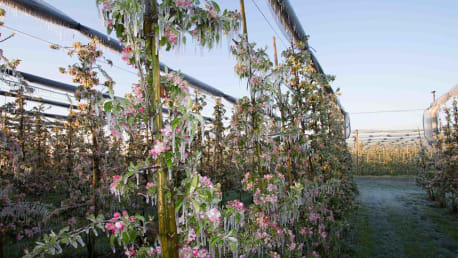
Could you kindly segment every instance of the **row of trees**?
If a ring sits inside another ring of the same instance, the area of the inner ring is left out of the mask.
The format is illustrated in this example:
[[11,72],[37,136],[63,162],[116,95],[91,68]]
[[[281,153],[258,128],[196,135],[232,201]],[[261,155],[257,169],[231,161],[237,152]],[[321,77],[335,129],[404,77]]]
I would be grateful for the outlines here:
[[416,175],[418,171],[417,159],[421,149],[421,146],[416,144],[392,144],[388,143],[382,144],[368,144],[366,145],[357,143],[359,144],[358,148],[351,148],[354,164],[354,170],[353,174],[358,175]]
[[[225,35],[237,31],[243,12],[221,10],[215,1],[208,1],[203,5],[197,0],[160,1],[107,0],[98,2],[109,32],[113,31],[124,43],[123,59],[138,70],[139,79],[125,99],[113,98],[116,84],[96,63],[103,55],[94,41],[87,44],[75,43],[69,54],[78,57],[78,62],[60,70],[71,75],[78,88],[75,95],[79,110],[70,110],[66,120],[49,127],[40,110],[34,113],[26,112],[24,106],[25,83],[19,78],[16,102],[2,108],[2,189],[12,189],[2,192],[2,206],[11,211],[0,214],[2,226],[1,236],[34,237],[29,232],[43,234],[37,245],[26,250],[25,257],[36,257],[61,253],[64,246],[87,246],[89,258],[97,256],[95,240],[101,232],[106,232],[112,247],[129,257],[148,257],[283,256],[341,256],[341,240],[346,226],[345,217],[352,210],[355,188],[351,175],[351,156],[346,147],[344,133],[344,118],[337,105],[335,97],[324,90],[333,78],[317,73],[306,48],[300,43],[283,52],[284,62],[274,67],[265,50],[248,41],[246,30],[237,39],[231,49],[237,61],[234,71],[247,83],[250,95],[239,100],[233,108],[229,124],[223,122],[226,110],[218,99],[214,109],[213,120],[209,125],[200,114],[206,100],[201,94],[192,91],[178,73],[159,73],[159,49],[170,50],[184,43],[189,35],[203,47],[211,47]],[[56,193],[61,203],[48,201],[32,202],[32,196],[41,194],[45,199]],[[18,212],[27,202],[29,206],[26,218],[17,217]],[[68,219],[68,226],[49,233],[53,229]],[[100,92],[106,88],[112,97],[105,100]],[[287,92],[282,92],[281,85],[289,87]],[[23,126],[33,121],[34,126]],[[3,66],[13,67],[6,61]]]
[[455,98],[450,107],[444,108],[445,122],[436,136],[431,147],[423,149],[420,153],[418,160],[418,164],[420,168],[417,177],[417,183],[426,190],[430,199],[436,202],[439,207],[447,207],[454,213],[458,212],[458,153],[458,115],[457,102]]

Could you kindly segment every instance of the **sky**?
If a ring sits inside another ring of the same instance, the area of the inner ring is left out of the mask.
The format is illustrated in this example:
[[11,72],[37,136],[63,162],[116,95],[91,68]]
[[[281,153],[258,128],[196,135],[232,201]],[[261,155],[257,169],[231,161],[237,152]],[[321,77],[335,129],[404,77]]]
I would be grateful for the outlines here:
[[[309,43],[325,72],[337,77],[332,86],[342,92],[340,100],[346,111],[350,113],[352,129],[416,129],[422,127],[422,110],[428,107],[432,100],[431,90],[436,90],[439,97],[458,83],[458,0],[402,0],[368,0],[364,1],[350,0],[343,1],[333,0],[314,1],[308,0],[290,0],[293,7],[306,33],[310,36]],[[233,71],[235,60],[229,52],[230,41],[224,39],[219,47],[209,50],[204,50],[190,43],[178,51],[161,53],[161,61],[172,67],[197,78],[235,97],[241,97],[247,94],[246,88]],[[58,69],[76,62],[63,51],[51,50],[48,44],[17,32],[15,37],[0,44],[6,56],[23,60],[18,70],[71,84],[70,76],[59,74]],[[268,53],[272,55],[272,37],[276,36],[279,53],[290,43],[276,23],[265,0],[245,0],[249,39],[264,47],[268,47]],[[47,41],[68,46],[74,41],[88,41],[77,32],[50,24],[7,7],[7,16],[4,20],[6,26]],[[101,32],[105,31],[95,5],[95,0],[44,0],[80,22]],[[104,67],[116,82],[115,93],[121,96],[129,91],[131,86],[137,79],[133,69],[124,64],[119,55],[109,50],[105,50],[106,56],[114,62],[117,67]],[[219,0],[221,8],[240,9],[239,0]],[[413,112],[363,113],[375,111],[417,109]],[[10,34],[11,30],[5,27],[0,29],[3,38]],[[215,101],[209,98],[209,106]]]

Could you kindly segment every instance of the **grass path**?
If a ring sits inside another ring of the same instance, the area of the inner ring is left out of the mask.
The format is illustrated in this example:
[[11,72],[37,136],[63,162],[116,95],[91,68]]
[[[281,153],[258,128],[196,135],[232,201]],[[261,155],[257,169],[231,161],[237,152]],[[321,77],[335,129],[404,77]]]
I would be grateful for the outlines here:
[[352,257],[410,257],[415,258],[428,257],[449,257],[454,258],[458,257],[458,218],[452,216],[444,209],[435,208],[433,202],[427,201],[423,190],[416,186],[413,178],[403,177],[356,177],[360,193],[358,199],[360,206],[351,219],[353,229],[350,240],[353,251]]

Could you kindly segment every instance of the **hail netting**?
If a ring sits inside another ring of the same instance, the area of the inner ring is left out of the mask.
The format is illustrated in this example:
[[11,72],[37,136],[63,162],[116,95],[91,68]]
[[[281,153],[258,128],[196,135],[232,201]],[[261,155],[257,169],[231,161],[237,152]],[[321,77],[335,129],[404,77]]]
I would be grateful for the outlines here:
[[[302,42],[304,45],[306,50],[310,52],[310,55],[313,65],[317,72],[324,74],[324,71],[319,63],[317,59],[312,52],[309,51],[309,44],[308,46],[307,36],[304,31],[291,5],[288,0],[266,0],[270,3],[271,11],[275,14],[278,24],[278,20],[283,26],[279,26],[284,32],[284,30],[290,35],[289,40],[293,39],[297,42]],[[339,101],[337,99],[337,103],[341,111],[345,117],[345,136],[346,138],[350,137],[351,129],[349,115],[344,109]],[[328,93],[334,94],[334,90],[330,87],[324,87]]]
[[[61,11],[42,0],[0,0],[0,2],[5,4],[11,7],[44,20],[51,23],[71,29],[77,30],[84,35],[91,38],[94,38],[104,46],[109,48],[119,53],[125,48],[121,43],[114,39],[113,39],[106,35],[84,25],[76,21]],[[218,97],[222,97],[232,104],[236,104],[236,98],[225,93],[193,77],[183,73],[181,73],[184,79],[189,82],[191,87],[196,88],[205,93]],[[161,71],[175,72],[175,70],[160,62],[160,67]],[[139,26],[136,30],[140,30]]]
[[423,125],[424,133],[425,137],[430,145],[434,140],[434,138],[437,134],[439,130],[438,125],[438,114],[442,106],[451,98],[458,95],[458,84],[450,90],[450,91],[443,95],[433,103],[432,103],[430,107],[425,110],[423,116]]

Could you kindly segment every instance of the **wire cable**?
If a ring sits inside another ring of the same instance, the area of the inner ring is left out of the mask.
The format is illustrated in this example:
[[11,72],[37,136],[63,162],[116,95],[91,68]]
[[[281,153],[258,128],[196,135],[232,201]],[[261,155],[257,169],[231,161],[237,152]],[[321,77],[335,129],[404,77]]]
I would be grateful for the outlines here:
[[286,49],[288,46],[283,40],[279,33],[275,30],[273,26],[264,14],[258,5],[255,1],[256,0],[251,0],[254,5],[255,5],[256,9],[260,12],[264,19],[267,23],[271,29],[277,36],[280,40]]
[[[44,39],[34,35],[27,33],[11,27],[9,26],[4,25],[3,27],[10,30],[18,33],[36,40],[40,41],[49,45],[53,45],[59,47],[59,49],[71,49],[71,47],[66,47],[61,45]],[[105,60],[101,60],[100,62],[109,65],[125,72],[131,73],[132,74],[137,75],[135,72],[131,71],[109,62]]]
[[65,47],[59,44],[56,44],[54,43],[39,37],[25,32],[19,30],[6,25],[1,26],[3,27],[10,30],[23,35],[34,39],[48,44],[50,45],[54,45],[59,47],[60,48],[68,49],[71,47]]

